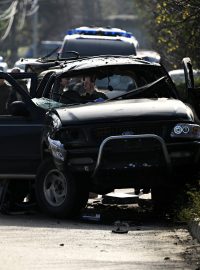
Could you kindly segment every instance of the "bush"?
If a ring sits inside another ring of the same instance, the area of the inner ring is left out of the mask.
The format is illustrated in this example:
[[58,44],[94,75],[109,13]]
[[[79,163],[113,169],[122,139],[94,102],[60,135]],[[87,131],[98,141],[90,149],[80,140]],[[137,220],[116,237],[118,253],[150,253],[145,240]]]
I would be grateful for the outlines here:
[[178,212],[177,216],[179,220],[188,222],[191,221],[198,219],[199,221],[200,217],[200,190],[193,189],[195,190],[188,190],[185,194],[187,198],[186,203],[182,205],[179,211]]

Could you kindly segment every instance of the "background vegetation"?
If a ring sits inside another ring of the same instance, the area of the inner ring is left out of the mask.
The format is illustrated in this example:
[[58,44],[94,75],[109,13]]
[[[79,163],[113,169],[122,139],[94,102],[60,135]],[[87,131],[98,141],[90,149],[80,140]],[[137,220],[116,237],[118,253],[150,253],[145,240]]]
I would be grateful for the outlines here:
[[200,218],[200,191],[195,189],[189,189],[185,195],[183,196],[187,197],[187,202],[182,204],[181,203],[181,208],[179,205],[179,211],[177,215],[177,218],[180,220],[188,222],[189,221],[198,220],[199,222]]
[[152,47],[156,50],[160,52],[164,60],[168,67],[175,68],[179,66],[183,57],[188,56],[192,59],[194,66],[200,67],[200,5],[200,0],[151,0],[153,1],[145,0],[134,0],[138,7],[138,11],[143,20],[144,24],[144,28],[148,29],[148,35],[151,42]]
[[[176,68],[180,67],[182,57],[190,56],[195,67],[200,67],[200,1],[198,0],[101,0],[0,0],[0,55],[3,55],[8,62],[12,64],[18,57],[23,55],[23,49],[33,44],[34,20],[34,8],[38,7],[38,19],[37,23],[38,41],[45,40],[62,40],[67,29],[84,25],[109,25],[124,28],[130,31],[130,29],[139,41],[141,48],[154,49],[160,53],[164,63],[168,69]],[[10,21],[13,21],[9,32],[5,38],[5,32],[9,27]],[[11,4],[16,9],[11,12]]]

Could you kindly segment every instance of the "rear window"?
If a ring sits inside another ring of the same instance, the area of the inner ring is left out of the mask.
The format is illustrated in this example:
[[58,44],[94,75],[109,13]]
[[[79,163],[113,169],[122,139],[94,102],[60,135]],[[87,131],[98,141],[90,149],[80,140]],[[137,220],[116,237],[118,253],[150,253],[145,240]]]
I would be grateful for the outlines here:
[[62,48],[60,57],[63,58],[71,57],[72,56],[69,52],[68,54],[67,51],[74,51],[78,52],[81,56],[87,56],[108,55],[136,55],[136,53],[134,45],[130,43],[118,40],[110,40],[84,39],[78,39],[74,40],[65,40]]

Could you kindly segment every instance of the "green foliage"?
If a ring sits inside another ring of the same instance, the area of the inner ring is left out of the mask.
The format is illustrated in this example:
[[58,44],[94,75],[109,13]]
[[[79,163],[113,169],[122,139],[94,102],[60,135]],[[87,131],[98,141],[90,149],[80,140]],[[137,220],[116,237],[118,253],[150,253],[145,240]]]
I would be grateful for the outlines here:
[[186,221],[186,222],[195,220],[196,219],[200,219],[200,191],[195,190],[193,191],[189,191],[186,193],[188,198],[188,200],[187,204],[183,205],[181,209],[178,214],[178,218],[182,221]]
[[[167,68],[172,69],[180,67],[182,58],[186,56],[191,57],[193,64],[196,68],[200,67],[200,22],[200,0],[142,0],[98,0],[94,1],[88,0],[38,0],[39,5],[38,18],[39,16],[38,30],[39,40],[62,40],[67,29],[83,25],[93,25],[91,24],[101,25],[102,21],[112,14],[137,14],[141,21],[139,27],[143,29],[144,33],[143,38],[146,42],[146,36],[149,39],[150,47],[160,53]],[[29,46],[32,44],[33,24],[33,16],[29,16],[25,18],[26,22],[21,30],[20,23],[23,16],[19,6],[15,17],[15,21],[12,27],[9,35],[4,41],[0,42],[0,50],[9,57],[14,55],[19,47]],[[8,22],[0,20],[0,33],[3,34]],[[4,1],[4,5],[0,2],[0,9],[5,10],[9,5],[9,1]],[[20,4],[22,1],[18,1]]]
[[165,63],[170,69],[177,68],[181,65],[176,63],[181,63],[181,59],[186,56],[191,57],[193,63],[197,68],[200,67],[200,47],[199,43],[200,37],[200,0],[167,0],[163,1],[159,0],[152,1],[144,0],[135,0],[148,29],[152,36],[152,47],[159,51],[162,56]]

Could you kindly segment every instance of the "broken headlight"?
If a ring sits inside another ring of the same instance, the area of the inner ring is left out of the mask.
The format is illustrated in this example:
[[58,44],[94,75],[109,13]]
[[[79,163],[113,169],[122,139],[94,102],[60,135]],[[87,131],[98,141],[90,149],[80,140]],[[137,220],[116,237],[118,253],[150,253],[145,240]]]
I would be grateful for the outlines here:
[[59,160],[64,161],[65,156],[66,152],[66,150],[64,148],[63,144],[61,144],[61,142],[57,140],[52,140],[48,135],[49,146],[51,150],[52,154],[55,158]]
[[180,124],[176,124],[172,130],[170,136],[173,138],[179,138],[196,139],[200,139],[200,126],[196,124],[182,123],[178,123]]
[[86,137],[84,132],[85,131],[80,128],[66,128],[68,129],[64,129],[60,130],[59,135],[61,141],[65,144],[72,144],[73,146],[77,146],[82,145],[86,143]]
[[57,130],[61,127],[61,121],[59,117],[55,114],[53,114],[51,115],[53,122],[52,120],[53,128]]

